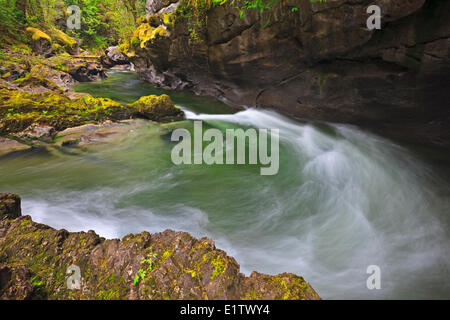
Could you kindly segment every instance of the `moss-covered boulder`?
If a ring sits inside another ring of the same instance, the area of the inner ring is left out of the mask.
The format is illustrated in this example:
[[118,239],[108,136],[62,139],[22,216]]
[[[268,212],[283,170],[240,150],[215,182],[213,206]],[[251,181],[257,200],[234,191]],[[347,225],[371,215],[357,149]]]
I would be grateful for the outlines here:
[[44,32],[36,28],[30,27],[26,28],[26,30],[31,36],[31,40],[33,51],[40,55],[49,56],[52,54],[52,40],[50,36]]
[[73,38],[62,31],[56,28],[52,28],[49,32],[52,38],[53,42],[57,44],[63,48],[67,53],[72,54],[79,54],[79,45],[77,41]]
[[168,95],[164,94],[160,96],[153,95],[141,97],[139,100],[129,105],[132,109],[136,110],[138,115],[148,119],[160,122],[166,122],[179,121],[184,119],[184,113],[177,107],[176,107],[171,99]]
[[[122,240],[117,239],[107,240],[97,235],[94,231],[71,233],[65,230],[56,230],[48,226],[33,222],[29,216],[22,216],[15,219],[0,214],[0,299],[170,299],[321,299],[312,287],[300,276],[286,273],[274,276],[265,275],[254,272],[249,278],[243,275],[237,262],[223,251],[215,247],[213,240],[206,238],[197,239],[186,233],[169,230],[160,233],[152,234],[145,232],[125,236]],[[80,282],[73,282],[69,279],[68,270],[79,270]],[[68,288],[68,284],[78,284]]]
[[34,123],[39,123],[48,125],[54,127],[57,131],[91,122],[101,122],[109,119],[116,120],[128,119],[132,114],[130,109],[112,100],[103,98],[95,98],[88,96],[83,97],[73,100],[64,95],[50,92],[36,93],[32,93],[16,90],[0,89],[0,135],[3,135],[20,132],[24,130]]

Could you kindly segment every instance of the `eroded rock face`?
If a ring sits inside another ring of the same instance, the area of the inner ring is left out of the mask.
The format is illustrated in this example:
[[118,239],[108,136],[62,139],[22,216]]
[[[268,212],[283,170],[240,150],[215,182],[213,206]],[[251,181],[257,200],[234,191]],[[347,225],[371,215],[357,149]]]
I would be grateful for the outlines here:
[[[187,30],[187,19],[177,18],[173,26],[168,26],[170,35],[147,44],[144,48],[136,48],[133,60],[143,79],[165,88],[174,89],[189,89],[199,94],[225,98],[234,104],[275,109],[292,117],[354,123],[419,142],[450,147],[450,138],[448,102],[450,98],[450,23],[450,5],[449,1],[421,0],[364,0],[360,1],[340,0],[313,3],[300,0],[288,0],[284,5],[262,13],[251,9],[243,19],[234,7],[226,5],[213,8],[207,12],[207,23],[200,35],[202,42],[192,43]],[[382,30],[368,30],[366,25],[368,5],[379,4],[382,14]]]
[[[0,299],[7,299],[147,299],[320,299],[316,292],[302,277],[287,273],[271,276],[254,272],[249,278],[241,274],[237,262],[223,251],[216,248],[213,241],[208,238],[195,239],[187,233],[168,230],[161,233],[151,234],[146,232],[136,235],[130,234],[121,239],[105,240],[92,231],[86,232],[71,233],[64,230],[56,230],[44,225],[33,222],[29,216],[24,216],[11,220],[0,215]],[[67,268],[73,264],[80,268],[80,289],[69,290],[67,286]]]

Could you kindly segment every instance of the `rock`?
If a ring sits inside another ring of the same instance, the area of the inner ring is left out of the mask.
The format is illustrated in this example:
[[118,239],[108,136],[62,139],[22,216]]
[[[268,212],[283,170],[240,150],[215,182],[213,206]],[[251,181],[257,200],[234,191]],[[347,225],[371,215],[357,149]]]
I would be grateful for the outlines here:
[[24,76],[26,72],[21,66],[14,64],[9,64],[6,68],[3,64],[0,68],[0,74],[2,79],[6,81],[13,81]]
[[147,121],[138,119],[134,120],[124,120],[116,122],[108,121],[97,124],[88,124],[80,126],[68,128],[58,133],[56,137],[57,138],[56,145],[66,147],[83,146],[109,142],[116,137],[121,136],[148,125]]
[[0,264],[0,296],[2,300],[25,300],[36,299],[38,294],[35,286],[31,282],[32,275],[31,271],[27,268],[23,266],[11,267],[5,266]]
[[34,93],[51,92],[57,92],[62,93],[64,89],[62,89],[52,81],[47,78],[41,76],[39,71],[36,72],[36,68],[34,67],[35,70],[24,77],[19,79],[15,81],[19,86],[21,88],[25,91]]
[[[14,220],[0,219],[0,299],[24,299],[32,297],[36,299],[153,299],[235,299],[321,299],[313,289],[302,277],[288,273],[272,276],[256,273],[248,277],[242,274],[238,263],[223,251],[216,248],[213,241],[207,238],[196,239],[186,233],[169,230],[153,234],[146,232],[139,234],[130,234],[121,239],[104,240],[92,231],[72,233],[65,230],[56,230],[44,225],[33,222],[29,216],[23,216]],[[67,286],[67,270],[72,264],[80,268],[80,289],[69,290]]]
[[37,78],[42,78],[46,79],[50,81],[54,84],[54,87],[49,89],[56,90],[61,90],[65,92],[69,91],[72,85],[78,82],[68,73],[61,71],[42,65],[37,66],[33,66],[30,71],[29,76]]
[[57,131],[91,122],[102,122],[106,120],[120,120],[129,119],[135,111],[110,99],[100,98],[94,98],[90,96],[84,96],[73,99],[73,100],[62,94],[50,92],[36,93],[29,93],[24,91],[3,89],[0,88],[0,99],[2,103],[0,106],[0,135],[12,134],[22,132],[35,123],[52,127]]
[[81,82],[85,82],[98,81],[106,78],[107,76],[101,64],[96,62],[84,62],[78,61],[71,65],[70,66],[69,74],[76,80]]
[[110,68],[119,65],[129,65],[130,63],[128,57],[119,51],[119,47],[117,46],[113,46],[108,48],[105,50],[105,55],[101,56],[100,60],[102,65],[107,68]]
[[32,149],[31,148],[31,147],[23,143],[21,143],[15,140],[7,138],[1,138],[0,136],[0,158],[11,154],[18,153]]
[[38,29],[31,27],[27,27],[26,31],[31,34],[31,40],[33,51],[40,55],[45,55],[43,56],[48,57],[52,55],[52,41],[49,35]]
[[78,55],[80,52],[79,41],[71,37],[62,31],[56,28],[52,28],[51,30],[51,34],[53,41],[61,46],[64,50],[66,52],[73,55]]
[[179,121],[184,119],[184,113],[179,108],[175,106],[173,102],[168,95],[164,94],[160,96],[153,95],[141,97],[139,100],[129,105],[130,108],[136,110],[137,114],[147,119],[156,121],[161,122],[166,122]]
[[16,134],[19,138],[29,140],[39,140],[48,142],[52,141],[55,135],[56,135],[56,131],[54,127],[48,125],[37,123],[33,123],[33,124],[20,133]]
[[[242,19],[239,10],[228,4],[213,7],[204,13],[206,24],[200,27],[195,42],[187,31],[190,20],[174,12],[176,17],[166,36],[132,45],[128,51],[142,79],[166,89],[189,89],[198,94],[224,98],[234,104],[275,109],[291,117],[351,123],[399,137],[406,137],[415,142],[450,147],[449,112],[447,106],[450,99],[450,26],[447,22],[450,17],[450,1],[418,0],[390,0],[364,1],[342,0],[319,2],[290,0],[283,4],[266,11],[248,10]],[[382,13],[382,30],[367,30],[367,7],[371,4],[380,5]],[[148,15],[160,9],[161,1],[147,1]]]
[[145,9],[146,7],[147,19],[150,15],[160,12],[158,13],[163,13],[163,12],[167,13],[175,11],[181,2],[180,0],[146,0],[146,4]]
[[7,193],[0,193],[0,219],[6,217],[9,219],[13,219],[17,218],[21,216],[21,200],[19,196],[15,194]]

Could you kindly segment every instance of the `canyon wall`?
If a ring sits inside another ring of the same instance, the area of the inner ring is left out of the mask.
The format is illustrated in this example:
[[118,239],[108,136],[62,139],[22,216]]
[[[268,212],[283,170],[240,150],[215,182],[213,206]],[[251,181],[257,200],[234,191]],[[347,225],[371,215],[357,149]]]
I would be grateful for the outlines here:
[[[148,28],[166,29],[150,37],[146,32],[136,33],[137,44],[128,52],[144,80],[167,89],[187,89],[202,95],[214,96],[240,106],[270,108],[294,118],[352,123],[420,143],[450,147],[449,111],[450,89],[450,61],[449,57],[450,29],[450,2],[443,0],[332,0],[325,2],[311,2],[307,0],[286,0],[266,11],[249,10],[241,17],[240,10],[229,4],[213,7],[205,12],[204,26],[199,28],[196,41],[192,41],[192,19],[182,14],[183,3],[164,2],[157,0],[149,0],[148,7],[155,8],[149,13]],[[365,24],[370,15],[366,10],[372,3],[381,7],[381,30],[369,30]],[[178,10],[171,14],[166,13],[177,6]],[[159,20],[154,18],[159,14],[164,16]]]

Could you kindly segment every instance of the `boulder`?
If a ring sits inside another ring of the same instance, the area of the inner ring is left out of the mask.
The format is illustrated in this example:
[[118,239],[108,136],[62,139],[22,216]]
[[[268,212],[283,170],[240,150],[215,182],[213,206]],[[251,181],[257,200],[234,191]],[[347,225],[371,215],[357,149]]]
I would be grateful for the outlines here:
[[184,119],[184,113],[177,107],[176,107],[171,99],[168,95],[164,94],[160,96],[153,95],[141,97],[139,100],[129,105],[129,107],[135,110],[136,114],[147,119],[156,121],[161,122],[166,122],[179,121]]
[[69,74],[76,80],[80,82],[85,82],[98,81],[106,78],[107,75],[101,64],[96,62],[90,62],[78,61],[70,66]]
[[24,266],[6,266],[0,264],[0,296],[2,300],[27,300],[36,299],[39,294],[38,289],[40,289],[29,280],[33,279],[32,273],[29,269]]
[[39,140],[48,142],[52,141],[55,135],[56,135],[56,131],[54,127],[45,124],[37,123],[33,123],[33,124],[20,133],[16,134],[19,138],[29,140]]
[[107,48],[105,51],[105,55],[102,55],[100,59],[101,63],[104,67],[109,68],[113,67],[117,65],[129,65],[130,63],[129,58],[122,53],[121,53],[118,46],[114,46]]
[[49,35],[42,31],[38,29],[31,27],[26,28],[26,30],[30,35],[31,33],[31,42],[34,53],[35,52],[40,55],[45,55],[43,56],[48,57],[52,55],[52,40]]

